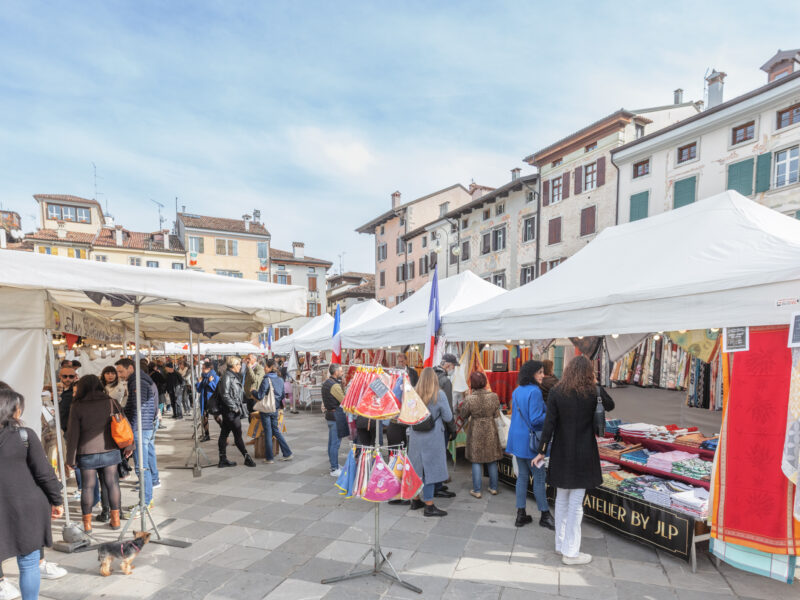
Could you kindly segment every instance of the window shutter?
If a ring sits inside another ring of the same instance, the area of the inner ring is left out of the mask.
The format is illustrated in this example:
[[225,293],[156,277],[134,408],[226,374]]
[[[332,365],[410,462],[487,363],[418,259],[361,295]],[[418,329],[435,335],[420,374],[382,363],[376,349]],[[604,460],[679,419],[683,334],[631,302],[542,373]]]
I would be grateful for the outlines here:
[[277,274],[274,274],[273,277],[273,283],[278,283],[278,278]]
[[292,284],[292,278],[290,274],[288,274],[287,277],[287,284],[290,285]]
[[570,178],[569,173],[564,173],[562,177],[562,199],[566,199],[569,197],[570,189]]
[[546,273],[548,269],[548,263],[545,261],[543,261],[541,265],[541,269],[540,274],[542,275]]
[[764,192],[770,189],[771,167],[771,153],[767,152],[758,156],[756,170],[756,181],[755,192],[757,193]]
[[629,221],[632,222],[638,220],[643,219],[648,217],[648,210],[649,192],[645,191],[631,196],[630,201],[630,212]]
[[575,169],[574,173],[575,183],[575,195],[582,193],[582,186],[583,182],[582,180],[583,170],[581,166],[580,166]]
[[289,328],[289,334],[292,334],[293,332],[293,328]]
[[543,206],[548,206],[550,199],[550,184],[549,180],[545,180],[542,185],[542,200]]
[[525,278],[525,273],[526,269],[522,268],[520,272],[519,283],[520,286],[525,284],[526,283]]
[[310,315],[310,303],[307,303],[307,312],[306,316],[309,317]]
[[605,184],[606,158],[602,156],[598,158],[596,168],[597,173],[596,176],[597,188]]
[[549,221],[548,244],[553,244],[557,243],[561,241],[561,218],[557,217]]
[[198,253],[204,253],[204,239],[203,237],[199,237],[199,246]]
[[674,191],[673,208],[678,208],[693,203],[695,199],[696,176],[695,176],[678,181],[676,181],[674,185]]
[[728,184],[727,189],[736,191],[746,196],[750,196],[753,192],[753,171],[755,160],[753,158],[728,165]]

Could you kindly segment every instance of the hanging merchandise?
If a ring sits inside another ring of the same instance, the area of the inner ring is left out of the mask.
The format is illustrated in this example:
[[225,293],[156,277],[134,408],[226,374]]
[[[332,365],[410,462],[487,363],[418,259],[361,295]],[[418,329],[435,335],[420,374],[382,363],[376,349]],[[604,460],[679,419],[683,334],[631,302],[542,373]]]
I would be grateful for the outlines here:
[[427,407],[421,399],[412,385],[411,385],[408,377],[403,375],[403,387],[402,406],[398,418],[398,422],[405,425],[415,425],[423,421],[428,417],[430,413]]
[[369,479],[366,487],[366,491],[363,497],[366,500],[374,502],[380,502],[392,500],[400,493],[401,483],[391,470],[387,466],[383,460],[379,452],[374,461]]
[[394,474],[401,482],[406,462],[406,458],[403,452],[400,453],[395,453],[392,461],[390,464],[390,468]]
[[380,371],[374,374],[359,400],[354,412],[358,415],[372,419],[384,419],[393,417],[398,415],[400,411],[400,406],[392,390],[397,377]]
[[347,458],[335,485],[339,489],[341,494],[350,497],[352,492],[353,484],[355,480],[357,465],[353,448],[351,448],[348,454]]
[[414,469],[410,461],[406,457],[405,465],[402,477],[400,496],[402,500],[410,500],[416,497],[421,491],[423,486],[423,482]]

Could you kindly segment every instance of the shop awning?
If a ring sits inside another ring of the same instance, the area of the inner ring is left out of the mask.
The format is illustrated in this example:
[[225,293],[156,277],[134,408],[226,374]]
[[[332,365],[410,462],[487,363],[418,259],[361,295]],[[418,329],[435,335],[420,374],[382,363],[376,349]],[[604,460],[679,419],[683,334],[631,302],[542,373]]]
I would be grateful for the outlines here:
[[[363,302],[355,305],[343,312],[341,318],[341,329],[342,335],[379,316],[390,310],[373,299]],[[298,335],[293,341],[294,350],[308,352],[318,352],[332,349],[333,321],[329,321],[318,330]]]

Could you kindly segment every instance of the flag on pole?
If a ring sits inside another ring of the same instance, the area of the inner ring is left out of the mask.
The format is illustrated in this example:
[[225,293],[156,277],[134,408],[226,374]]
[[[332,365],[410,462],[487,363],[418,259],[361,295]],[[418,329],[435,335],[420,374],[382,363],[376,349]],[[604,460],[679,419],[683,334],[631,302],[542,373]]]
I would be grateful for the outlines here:
[[426,338],[423,367],[434,367],[434,358],[436,339],[441,325],[439,305],[438,274],[438,265],[437,263],[431,283],[431,290],[428,317],[428,329]]
[[337,302],[337,305],[334,320],[332,339],[332,357],[331,364],[341,364],[342,352],[340,327],[341,313],[340,306]]
[[271,347],[273,339],[272,327],[271,324],[268,328],[267,345],[268,351],[271,352]]

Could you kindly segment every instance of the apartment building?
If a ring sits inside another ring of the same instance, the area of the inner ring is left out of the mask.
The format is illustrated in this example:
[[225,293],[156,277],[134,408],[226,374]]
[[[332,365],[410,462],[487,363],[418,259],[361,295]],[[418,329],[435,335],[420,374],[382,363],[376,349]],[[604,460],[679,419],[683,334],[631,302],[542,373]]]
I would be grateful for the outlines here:
[[85,259],[89,258],[93,241],[105,222],[105,216],[100,205],[97,201],[70,195],[52,194],[35,194],[34,198],[38,204],[39,227],[35,232],[27,234],[24,239],[32,245],[35,252]]
[[268,282],[272,280],[270,273],[270,233],[260,221],[258,212],[254,210],[254,215],[245,215],[240,219],[214,217],[178,212],[176,218],[176,233],[185,250],[187,268],[225,276],[258,280]]
[[330,276],[327,280],[327,312],[331,315],[335,314],[336,306],[340,306],[343,312],[358,303],[375,298],[375,276],[370,273],[346,272]]
[[292,242],[292,252],[270,248],[270,255],[273,283],[301,286],[306,288],[307,294],[307,308],[306,317],[315,317],[323,313],[327,307],[326,301],[327,287],[327,272],[332,266],[332,262],[305,255],[304,242]]
[[723,101],[725,73],[714,71],[708,78],[708,108],[701,113],[612,150],[612,159],[619,172],[618,222],[623,223],[649,217],[731,189],[784,214],[800,217],[800,50],[779,52],[763,66],[768,81],[765,85],[728,101]]
[[610,160],[611,150],[635,139],[643,137],[649,132],[697,114],[700,105],[693,102],[683,102],[681,90],[676,90],[673,103],[669,105],[633,111],[621,109],[581,129],[525,158],[525,162],[539,168],[541,197],[538,235],[540,239],[537,276],[554,267],[589,243],[601,229],[616,224],[616,172]]
[[151,233],[130,231],[121,226],[110,224],[102,228],[93,240],[90,258],[99,262],[177,270],[183,270],[185,266],[185,251],[178,236],[170,234],[169,229]]

